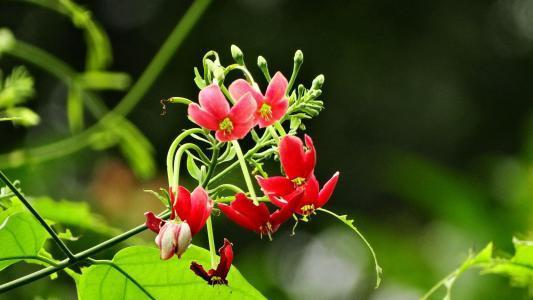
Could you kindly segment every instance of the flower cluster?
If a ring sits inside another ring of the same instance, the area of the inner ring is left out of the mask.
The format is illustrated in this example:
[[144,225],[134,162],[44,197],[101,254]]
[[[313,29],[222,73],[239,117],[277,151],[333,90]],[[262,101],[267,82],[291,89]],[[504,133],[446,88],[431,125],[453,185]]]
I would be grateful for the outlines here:
[[[169,183],[170,187],[166,197],[159,197],[168,204],[170,212],[167,219],[157,216],[151,212],[146,213],[146,226],[157,234],[155,241],[160,250],[161,259],[169,259],[175,254],[180,258],[190,245],[193,237],[207,224],[212,254],[213,231],[210,219],[213,207],[239,226],[271,239],[273,234],[286,222],[292,218],[305,220],[328,202],[338,181],[339,173],[335,173],[321,188],[315,174],[317,155],[313,140],[306,134],[303,141],[297,135],[298,130],[305,128],[301,120],[315,116],[322,108],[322,102],[316,99],[321,93],[320,89],[324,80],[322,74],[316,78],[308,91],[302,84],[291,90],[303,59],[303,54],[298,50],[295,55],[293,73],[289,81],[280,71],[271,77],[264,58],[258,57],[258,65],[268,82],[266,90],[262,92],[244,63],[242,52],[232,45],[232,55],[236,63],[225,67],[221,65],[218,54],[212,51],[205,55],[203,62],[204,69],[203,76],[195,69],[196,76],[195,81],[200,89],[197,103],[181,97],[170,98],[188,104],[188,118],[200,127],[188,130],[178,136],[170,148],[167,160]],[[224,245],[219,249],[220,259],[218,265],[212,260],[212,268],[207,271],[201,264],[192,261],[190,269],[209,284],[228,284],[227,276],[233,260],[233,246],[228,240],[224,238]],[[192,177],[198,181],[198,187],[191,193],[179,183],[180,162],[182,155],[187,155],[187,169]],[[229,183],[212,186],[236,166],[241,166],[247,191]],[[263,161],[268,159],[279,159],[284,174],[269,177],[263,168]],[[188,136],[208,145],[211,152],[211,159],[194,143],[181,143]],[[239,141],[250,135],[256,145],[245,154],[241,151]],[[234,70],[242,72],[244,78],[236,79],[226,88],[224,81],[227,74]],[[254,183],[249,169],[251,165],[258,174]],[[255,191],[255,183],[260,187],[264,195],[258,197]],[[223,164],[228,164],[224,170],[216,172]],[[284,124],[290,124],[289,133],[285,129]],[[275,207],[272,213],[268,203]]]

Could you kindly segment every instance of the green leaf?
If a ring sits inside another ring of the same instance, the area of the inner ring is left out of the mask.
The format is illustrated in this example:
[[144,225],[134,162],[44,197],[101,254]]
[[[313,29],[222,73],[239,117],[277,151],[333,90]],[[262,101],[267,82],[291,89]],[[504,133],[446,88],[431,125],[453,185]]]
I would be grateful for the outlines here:
[[[231,268],[228,276],[229,286],[210,286],[202,279],[198,277],[189,269],[191,261],[196,261],[206,266],[210,265],[209,251],[195,246],[190,247],[181,259],[174,258],[164,261],[159,258],[159,252],[157,248],[142,246],[135,246],[121,250],[115,255],[113,262],[141,285],[156,299],[266,299],[248,283],[235,267]],[[110,265],[95,265],[83,270],[78,286],[78,296],[80,300],[88,299],[93,300],[104,299],[108,300],[119,299],[149,299],[146,295],[129,279]]]
[[423,300],[428,299],[441,287],[445,287],[446,291],[445,299],[451,299],[451,291],[455,282],[463,272],[475,267],[481,269],[481,274],[497,274],[509,277],[513,286],[528,288],[530,296],[533,296],[533,241],[523,241],[515,238],[513,241],[515,248],[515,254],[509,259],[501,257],[493,257],[493,246],[491,242],[481,251],[476,255],[471,254],[461,265],[458,269],[455,270],[432,287],[421,299]]
[[118,229],[109,226],[100,215],[95,214],[91,212],[90,207],[86,202],[76,202],[65,200],[56,201],[48,197],[40,197],[38,198],[31,198],[32,205],[45,219],[50,220],[63,225],[72,226],[90,230],[97,233],[108,235],[113,235],[119,233]]
[[[23,259],[23,256],[37,256],[44,244],[47,237],[47,233],[38,222],[31,214],[24,212],[18,212],[6,218],[0,227],[0,270]],[[19,257],[18,259],[2,260],[11,257]]]
[[202,173],[199,168],[194,161],[194,158],[190,155],[188,155],[187,158],[187,170],[188,172],[195,180],[200,181],[202,176]]
[[20,103],[26,102],[28,98],[32,97],[34,94],[34,83],[33,79],[28,72],[25,67],[21,66],[13,68],[12,72],[4,81],[0,81],[0,108],[7,108],[12,107]]
[[512,240],[515,247],[515,255],[509,260],[496,259],[493,264],[490,265],[482,270],[483,274],[489,273],[502,275],[510,278],[512,286],[528,288],[531,296],[533,296],[533,241],[524,241],[516,239],[516,238]]

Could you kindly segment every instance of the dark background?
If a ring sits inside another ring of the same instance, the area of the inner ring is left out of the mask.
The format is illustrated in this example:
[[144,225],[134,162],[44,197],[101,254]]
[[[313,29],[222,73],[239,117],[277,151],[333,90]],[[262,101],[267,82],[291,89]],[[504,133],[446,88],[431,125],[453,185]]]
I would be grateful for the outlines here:
[[[25,193],[88,201],[94,209],[108,218],[113,225],[125,229],[143,221],[142,211],[158,208],[157,201],[142,193],[142,188],[165,186],[164,162],[171,139],[183,128],[191,127],[184,106],[171,106],[167,115],[162,118],[159,99],[177,95],[195,99],[198,91],[193,81],[193,66],[200,66],[205,51],[217,50],[225,64],[231,63],[230,44],[236,44],[243,50],[247,64],[258,79],[262,76],[255,66],[257,55],[266,56],[272,73],[277,69],[290,76],[294,51],[300,48],[306,57],[298,81],[308,86],[319,73],[326,75],[323,97],[327,109],[306,125],[318,149],[317,176],[322,183],[338,169],[342,174],[329,209],[352,216],[374,246],[384,269],[383,286],[372,291],[374,275],[365,247],[349,230],[325,215],[316,215],[309,224],[299,224],[296,236],[289,239],[290,224],[277,233],[273,242],[261,240],[221,218],[215,222],[215,238],[232,237],[237,252],[235,265],[270,299],[415,299],[452,270],[466,257],[469,249],[478,250],[492,240],[499,249],[512,252],[511,236],[526,237],[533,223],[533,157],[532,80],[533,0],[485,1],[263,1],[215,1],[200,20],[153,87],[128,117],[154,144],[159,170],[156,177],[147,181],[136,179],[116,149],[103,152],[86,150],[58,160],[11,170],[7,173],[22,180]],[[187,1],[106,0],[83,3],[106,30],[113,46],[114,62],[110,69],[127,72],[137,79],[191,2]],[[18,39],[37,45],[82,71],[84,66],[85,48],[82,34],[64,17],[42,8],[13,1],[0,1],[0,26],[10,28]],[[31,104],[44,121],[34,129],[14,128],[9,123],[0,123],[1,153],[56,140],[69,134],[65,113],[65,86],[39,69],[26,65],[36,80],[37,95]],[[525,299],[525,291],[508,287],[508,279],[470,272],[460,279],[454,291],[455,299]],[[32,285],[35,289],[17,294],[62,298],[75,290],[68,280],[46,285],[46,279]],[[119,92],[104,92],[103,97],[110,108],[124,95]],[[0,66],[5,72],[21,62],[7,56],[0,59]],[[87,236],[72,246],[81,248],[96,242],[99,238]],[[206,245],[200,236],[198,243]]]

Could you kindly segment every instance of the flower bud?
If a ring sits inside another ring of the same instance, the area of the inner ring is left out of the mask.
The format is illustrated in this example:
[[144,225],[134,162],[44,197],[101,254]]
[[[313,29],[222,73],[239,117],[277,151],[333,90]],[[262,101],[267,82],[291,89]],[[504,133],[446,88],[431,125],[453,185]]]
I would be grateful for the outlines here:
[[322,89],[320,88],[323,86],[324,82],[325,79],[323,74],[320,74],[313,80],[311,89],[314,90]]
[[235,45],[231,45],[231,54],[236,63],[240,65],[244,65],[243,53],[242,52],[240,48]]
[[178,223],[171,221],[164,224],[161,228],[155,240],[156,243],[160,249],[160,255],[161,259],[166,260],[171,258],[175,253],[179,257],[186,251],[190,244],[192,239],[191,231],[189,225],[185,222]]
[[11,31],[6,28],[0,28],[0,53],[8,49],[12,48],[15,43],[15,38],[12,33]]
[[303,62],[304,57],[303,56],[303,52],[301,50],[297,50],[295,53],[294,59],[294,63],[297,64],[302,64]]
[[257,64],[260,69],[265,68],[267,68],[267,63],[266,59],[262,56],[258,56],[257,63]]

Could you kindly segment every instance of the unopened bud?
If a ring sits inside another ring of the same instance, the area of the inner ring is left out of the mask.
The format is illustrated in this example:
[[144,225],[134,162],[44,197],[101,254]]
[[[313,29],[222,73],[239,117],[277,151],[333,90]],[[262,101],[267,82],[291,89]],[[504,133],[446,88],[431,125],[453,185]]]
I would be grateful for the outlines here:
[[295,53],[294,58],[294,63],[297,64],[302,64],[303,62],[304,57],[303,56],[303,52],[301,50],[297,50]]
[[6,28],[0,28],[0,53],[8,49],[12,48],[15,42],[15,38],[10,30]]
[[257,63],[258,67],[261,68],[267,67],[267,63],[266,59],[262,56],[258,56]]
[[323,74],[320,74],[313,80],[311,89],[314,90],[322,89],[320,88],[323,86],[324,82],[325,79]]
[[235,45],[231,45],[231,54],[236,63],[240,65],[244,65],[243,53],[240,48]]
[[189,225],[185,222],[177,223],[173,221],[167,221],[161,228],[155,240],[156,243],[160,249],[160,255],[161,259],[166,260],[171,258],[175,253],[179,257],[185,252],[191,243],[192,237],[191,231]]

